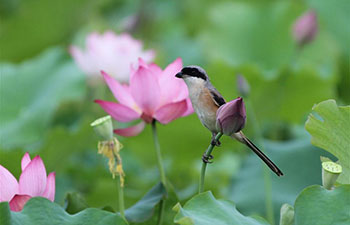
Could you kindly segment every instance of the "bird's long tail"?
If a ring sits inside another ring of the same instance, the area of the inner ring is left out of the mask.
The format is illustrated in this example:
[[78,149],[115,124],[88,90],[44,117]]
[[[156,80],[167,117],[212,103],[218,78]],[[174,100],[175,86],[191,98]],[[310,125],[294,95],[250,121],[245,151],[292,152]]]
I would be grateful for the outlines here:
[[257,147],[241,132],[232,135],[232,137],[247,145],[255,154],[259,156],[259,158],[263,160],[266,165],[278,176],[283,176],[283,174],[282,172],[269,158]]

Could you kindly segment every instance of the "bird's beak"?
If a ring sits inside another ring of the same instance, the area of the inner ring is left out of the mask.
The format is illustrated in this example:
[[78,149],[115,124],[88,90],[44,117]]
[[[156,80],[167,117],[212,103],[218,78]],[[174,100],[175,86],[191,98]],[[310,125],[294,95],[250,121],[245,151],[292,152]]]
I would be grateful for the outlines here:
[[182,72],[180,72],[176,74],[175,77],[179,78],[183,78],[183,76]]

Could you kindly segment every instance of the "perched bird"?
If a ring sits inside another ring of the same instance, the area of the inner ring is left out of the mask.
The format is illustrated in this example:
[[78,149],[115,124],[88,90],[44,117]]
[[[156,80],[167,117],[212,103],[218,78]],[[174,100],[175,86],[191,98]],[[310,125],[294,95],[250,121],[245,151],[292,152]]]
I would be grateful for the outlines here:
[[[183,79],[187,86],[189,91],[189,96],[192,103],[193,108],[202,124],[212,133],[212,145],[220,145],[220,143],[215,141],[216,134],[220,131],[217,126],[217,112],[220,106],[222,106],[227,103],[222,96],[215,88],[211,83],[208,76],[205,71],[205,70],[198,66],[186,66],[179,72],[175,76],[179,78]],[[283,175],[282,171],[260,150],[246,137],[239,128],[239,131],[230,135],[233,138],[246,145],[265,162],[268,167],[279,176]],[[203,161],[207,163],[212,156],[208,157],[203,154]]]

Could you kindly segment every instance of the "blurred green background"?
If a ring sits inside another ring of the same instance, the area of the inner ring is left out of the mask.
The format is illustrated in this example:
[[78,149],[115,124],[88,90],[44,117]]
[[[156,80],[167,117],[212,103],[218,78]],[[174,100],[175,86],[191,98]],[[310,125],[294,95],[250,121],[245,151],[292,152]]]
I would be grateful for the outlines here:
[[[234,201],[238,209],[244,214],[266,216],[266,196],[271,192],[275,222],[279,217],[279,209],[283,203],[293,204],[298,193],[309,184],[321,184],[320,155],[329,156],[322,150],[312,146],[303,125],[313,105],[327,99],[336,99],[339,105],[350,104],[350,74],[349,70],[350,30],[349,21],[350,3],[346,0],[331,1],[327,0],[283,1],[272,0],[226,1],[170,1],[152,0],[148,1],[76,0],[49,1],[45,0],[0,0],[0,59],[1,63],[0,116],[0,164],[6,167],[18,178],[20,174],[20,161],[25,151],[29,151],[32,157],[38,154],[43,158],[48,171],[56,171],[56,202],[63,205],[66,192],[79,192],[91,207],[111,206],[117,210],[117,194],[116,181],[112,179],[107,167],[107,160],[97,153],[97,139],[89,124],[98,117],[106,115],[93,99],[113,99],[106,85],[101,83],[94,87],[88,86],[87,77],[77,67],[68,52],[68,47],[72,44],[83,46],[86,36],[93,31],[112,30],[118,32],[129,32],[136,38],[143,41],[147,49],[156,49],[156,63],[163,68],[178,57],[182,57],[185,65],[197,64],[206,69],[213,83],[228,101],[239,96],[236,81],[238,74],[244,75],[251,87],[250,95],[244,99],[247,103],[248,119],[244,132],[252,139],[259,143],[286,175],[278,179],[245,147],[226,137],[222,139],[222,146],[214,151],[215,162],[208,167],[206,185],[207,190],[211,189],[216,197]],[[180,200],[184,202],[197,192],[201,157],[210,140],[210,135],[194,114],[159,127],[159,137],[168,176]],[[128,208],[159,181],[153,142],[151,135],[151,129],[148,125],[138,137],[118,138],[125,145],[122,154],[126,176],[125,199]],[[314,41],[299,50],[292,38],[291,28],[295,20],[308,9],[315,9],[318,15],[319,32]],[[173,199],[167,202],[166,224],[171,224],[175,213],[170,210],[177,202]]]

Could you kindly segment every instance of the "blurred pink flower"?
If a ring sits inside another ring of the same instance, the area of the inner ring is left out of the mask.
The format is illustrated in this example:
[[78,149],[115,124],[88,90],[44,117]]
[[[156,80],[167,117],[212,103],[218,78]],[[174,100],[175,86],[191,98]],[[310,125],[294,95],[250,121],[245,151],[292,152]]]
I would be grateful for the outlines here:
[[102,74],[109,88],[119,103],[100,100],[95,100],[102,108],[116,120],[122,122],[129,122],[141,118],[143,121],[136,125],[128,128],[114,130],[115,133],[122,136],[135,136],[143,130],[146,123],[151,123],[154,119],[163,124],[166,124],[177,118],[186,116],[194,112],[188,94],[188,90],[183,80],[175,78],[175,74],[182,69],[182,61],[180,57],[170,64],[163,70],[154,63],[147,65],[140,57],[137,70],[132,69],[130,79],[130,85],[122,85],[103,71]]
[[121,82],[126,82],[129,80],[130,68],[131,64],[135,64],[138,62],[138,58],[141,57],[147,62],[151,62],[156,54],[152,50],[144,51],[142,42],[134,39],[127,33],[116,35],[113,31],[108,31],[101,35],[97,33],[91,33],[86,40],[86,50],[84,51],[75,46],[70,46],[70,52],[78,65],[85,73],[91,76],[99,75],[101,70],[105,71],[113,77]]
[[0,165],[0,202],[7,201],[9,202],[10,209],[13,211],[21,211],[23,207],[30,198],[38,196],[44,197],[54,202],[55,192],[55,171],[46,176],[46,170],[43,162],[39,155],[35,157],[31,160],[29,155],[27,151],[23,157],[21,163],[22,172],[19,179],[18,183],[16,179],[7,169]]
[[297,19],[293,26],[293,36],[295,40],[298,44],[299,46],[303,46],[303,45],[312,41],[315,37],[318,31],[317,15],[315,11],[311,10],[305,13]]

